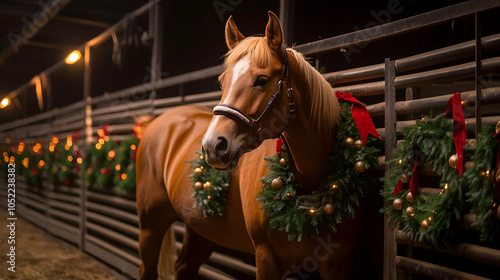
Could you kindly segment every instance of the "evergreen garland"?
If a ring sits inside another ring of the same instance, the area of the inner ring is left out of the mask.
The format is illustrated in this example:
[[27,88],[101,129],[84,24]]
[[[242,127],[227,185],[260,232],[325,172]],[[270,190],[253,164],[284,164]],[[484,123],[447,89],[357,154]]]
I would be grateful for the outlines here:
[[115,159],[113,163],[113,168],[116,172],[113,180],[113,184],[118,190],[126,192],[135,192],[136,180],[136,156],[137,148],[139,144],[139,139],[135,136],[131,136],[122,142],[118,149],[116,149],[116,155]]
[[[393,226],[398,226],[414,241],[424,242],[433,246],[442,246],[450,243],[455,235],[456,224],[469,209],[465,202],[468,187],[464,177],[460,177],[457,170],[450,166],[449,161],[450,156],[456,154],[453,138],[453,122],[442,115],[433,119],[427,118],[417,121],[415,125],[405,128],[400,131],[404,136],[402,145],[394,151],[394,160],[387,163],[393,164],[390,177],[384,178],[384,189],[380,191],[385,201],[382,211],[386,213],[389,221]],[[419,194],[415,197],[412,197],[409,190],[401,190],[398,194],[392,195],[398,181],[404,176],[411,177],[415,166],[416,156],[418,166],[426,165],[431,167],[441,178],[439,185],[442,189],[441,193],[429,194]],[[467,145],[464,153],[470,153],[471,147]]]
[[495,161],[498,143],[498,137],[491,137],[495,131],[496,125],[489,125],[483,129],[477,140],[476,149],[472,158],[475,164],[473,168],[464,174],[464,177],[470,186],[470,190],[467,194],[469,198],[468,201],[472,207],[471,212],[476,214],[476,219],[473,225],[481,231],[481,241],[490,243],[500,247],[500,219],[497,215],[499,201],[495,201],[493,183],[495,179]]
[[[368,169],[378,164],[378,159],[382,142],[374,137],[368,137],[366,146],[359,140],[354,144],[354,140],[361,138],[358,129],[352,117],[350,107],[347,102],[340,102],[341,112],[335,148],[328,160],[327,175],[323,180],[321,187],[316,190],[309,195],[297,195],[296,190],[302,187],[295,179],[289,163],[286,149],[283,145],[281,154],[265,158],[269,163],[268,167],[271,171],[265,177],[261,178],[263,185],[262,189],[257,198],[258,202],[263,203],[262,208],[270,218],[270,226],[277,229],[288,233],[288,239],[292,240],[296,238],[299,242],[304,234],[314,236],[325,233],[335,233],[338,225],[344,218],[353,218],[355,214],[355,207],[359,204],[359,200],[363,195],[363,189],[370,181],[370,177],[363,173],[364,169]],[[277,179],[282,181],[282,187],[273,187],[273,182]],[[357,164],[365,165],[360,169],[355,169]]]
[[200,152],[198,152],[196,159],[190,162],[194,169],[193,173],[188,176],[193,180],[193,185],[192,187],[194,191],[192,197],[196,199],[193,208],[198,208],[202,210],[205,217],[210,216],[222,216],[229,186],[230,178],[230,172],[218,171],[207,164]]
[[56,184],[64,184],[68,186],[73,185],[75,180],[79,175],[80,165],[82,161],[80,152],[77,143],[79,141],[76,131],[73,136],[68,136],[64,141],[60,141],[55,135],[49,145],[49,151],[46,156],[46,167],[47,177],[51,179]]
[[118,144],[114,141],[109,139],[109,136],[100,129],[98,132],[99,136],[98,142],[94,145],[90,145],[84,153],[84,163],[83,167],[85,171],[84,179],[88,184],[88,188],[92,190],[106,188],[112,185],[115,172],[114,158],[116,157],[116,149],[118,148]]
[[24,176],[28,184],[33,185],[39,185],[42,181],[43,170],[45,165],[44,158],[44,150],[41,144],[37,142],[31,147],[27,146],[23,140],[20,140],[17,151],[15,157],[15,162],[20,164],[20,174]]
[[5,143],[0,146],[0,156],[1,154],[0,163],[0,176],[4,179],[7,175],[8,164],[10,163],[10,159],[12,155],[10,145],[10,140],[8,137],[5,142]]

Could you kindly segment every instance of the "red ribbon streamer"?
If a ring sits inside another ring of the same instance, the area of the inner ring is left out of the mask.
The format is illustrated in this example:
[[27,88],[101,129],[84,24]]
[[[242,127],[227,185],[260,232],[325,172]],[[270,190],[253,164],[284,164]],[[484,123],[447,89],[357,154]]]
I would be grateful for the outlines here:
[[366,146],[367,135],[370,134],[380,139],[379,135],[365,106],[359,101],[353,97],[352,93],[342,93],[337,90],[336,95],[339,102],[344,101],[351,103],[351,113],[355,122],[363,142]]
[[[415,158],[415,163],[412,176],[411,175],[411,179],[409,183],[410,191],[411,192],[413,197],[416,197],[416,195],[419,185],[418,171],[417,167],[418,159],[418,155],[416,155]],[[394,195],[400,192],[404,184],[401,180],[402,179],[399,179],[392,193],[392,195]]]
[[281,158],[282,145],[284,144],[284,141],[280,138],[277,139],[276,148],[276,152],[279,158]]
[[415,198],[419,185],[419,178],[417,166],[418,160],[418,154],[415,154],[415,162],[413,171],[410,182],[410,191],[413,197]]
[[462,176],[463,170],[463,154],[464,148],[466,141],[467,135],[464,116],[459,92],[456,92],[449,100],[445,114],[446,117],[453,115],[453,133],[455,146],[458,159],[458,163],[457,168],[460,176]]
[[394,195],[400,192],[402,188],[403,184],[404,183],[400,180],[402,179],[399,179],[394,190],[393,189],[392,195]]

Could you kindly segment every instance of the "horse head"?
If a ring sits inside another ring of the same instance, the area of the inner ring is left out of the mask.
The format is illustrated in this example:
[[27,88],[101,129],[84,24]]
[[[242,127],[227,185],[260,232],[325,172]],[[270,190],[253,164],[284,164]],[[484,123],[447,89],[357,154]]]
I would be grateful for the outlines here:
[[225,29],[226,42],[229,50],[225,57],[225,72],[219,76],[222,92],[221,103],[214,108],[214,114],[208,129],[203,138],[202,149],[208,164],[219,170],[230,170],[236,167],[241,155],[256,148],[266,139],[279,137],[293,117],[295,111],[289,72],[289,64],[287,51],[284,46],[282,27],[275,13],[269,12],[269,20],[267,24],[264,37],[251,37],[245,38],[239,31],[231,16],[227,21]]

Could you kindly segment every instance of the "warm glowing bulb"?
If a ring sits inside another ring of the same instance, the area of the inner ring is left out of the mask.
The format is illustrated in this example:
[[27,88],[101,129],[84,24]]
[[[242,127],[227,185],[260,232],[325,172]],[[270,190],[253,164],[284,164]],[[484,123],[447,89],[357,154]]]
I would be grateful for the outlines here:
[[2,99],[0,103],[0,109],[2,109],[6,107],[11,103],[9,98],[6,97]]
[[73,161],[73,157],[70,155],[67,157],[68,161]]
[[121,179],[124,180],[128,177],[127,176],[124,172],[122,175],[121,173]]
[[121,166],[122,165],[118,164],[115,166],[115,170],[118,171],[120,171],[121,170]]
[[66,57],[65,62],[67,64],[72,64],[78,61],[81,57],[81,52],[77,50],[75,50],[72,52]]
[[82,163],[82,158],[77,158],[77,163],[80,164]]

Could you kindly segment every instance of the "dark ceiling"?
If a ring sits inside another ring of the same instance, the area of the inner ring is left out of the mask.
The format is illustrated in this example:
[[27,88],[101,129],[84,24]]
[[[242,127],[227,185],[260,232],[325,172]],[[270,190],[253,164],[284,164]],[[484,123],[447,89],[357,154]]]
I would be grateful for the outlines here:
[[60,61],[74,49],[81,46],[90,39],[101,33],[129,13],[137,9],[148,2],[148,0],[130,0],[124,1],[112,0],[0,0],[0,98],[8,94],[41,72]]

